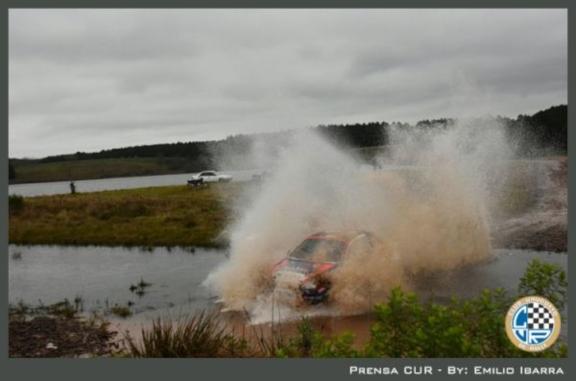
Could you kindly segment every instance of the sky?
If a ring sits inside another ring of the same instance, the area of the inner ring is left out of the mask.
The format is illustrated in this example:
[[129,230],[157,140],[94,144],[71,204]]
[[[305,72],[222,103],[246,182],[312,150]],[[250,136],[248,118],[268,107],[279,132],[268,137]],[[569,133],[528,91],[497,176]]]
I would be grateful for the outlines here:
[[46,10],[10,9],[9,18],[9,157],[39,157],[136,145],[220,139],[230,135],[283,130],[333,123],[380,121],[414,122],[425,118],[529,114],[567,101],[567,11],[558,9],[430,10],[371,9],[367,10],[200,10],[58,9]]

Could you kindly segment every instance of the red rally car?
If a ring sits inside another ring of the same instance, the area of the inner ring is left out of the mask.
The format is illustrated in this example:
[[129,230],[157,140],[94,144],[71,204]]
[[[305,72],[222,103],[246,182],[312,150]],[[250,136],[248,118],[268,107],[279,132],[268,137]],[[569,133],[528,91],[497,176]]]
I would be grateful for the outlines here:
[[288,253],[287,257],[275,264],[272,270],[275,291],[283,300],[292,300],[299,295],[302,300],[309,304],[318,304],[328,300],[331,285],[330,273],[341,265],[345,259],[358,252],[373,251],[378,241],[374,235],[367,232],[335,233],[319,232],[308,237],[294,249]]

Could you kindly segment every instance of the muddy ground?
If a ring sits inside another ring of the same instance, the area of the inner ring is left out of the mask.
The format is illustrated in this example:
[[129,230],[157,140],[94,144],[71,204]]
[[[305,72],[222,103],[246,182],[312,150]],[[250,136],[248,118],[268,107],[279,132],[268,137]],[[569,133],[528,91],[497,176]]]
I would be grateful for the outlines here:
[[117,348],[117,344],[113,340],[117,333],[109,330],[106,323],[90,322],[77,316],[70,317],[59,315],[21,316],[11,315],[9,323],[9,356],[13,358],[24,357],[82,357],[110,356]]

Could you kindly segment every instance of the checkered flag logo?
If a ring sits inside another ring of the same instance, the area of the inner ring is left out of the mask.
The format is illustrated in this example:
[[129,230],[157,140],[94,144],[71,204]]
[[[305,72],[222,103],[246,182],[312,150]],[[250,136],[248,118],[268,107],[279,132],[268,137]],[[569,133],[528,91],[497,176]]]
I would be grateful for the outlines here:
[[561,316],[555,306],[548,299],[538,296],[526,296],[518,300],[510,307],[506,316],[506,332],[511,342],[519,348],[523,350],[535,352],[544,350],[554,344],[559,336],[561,329]]
[[552,330],[554,327],[554,319],[552,315],[548,309],[542,305],[538,303],[529,303],[527,306],[527,326],[529,330]]

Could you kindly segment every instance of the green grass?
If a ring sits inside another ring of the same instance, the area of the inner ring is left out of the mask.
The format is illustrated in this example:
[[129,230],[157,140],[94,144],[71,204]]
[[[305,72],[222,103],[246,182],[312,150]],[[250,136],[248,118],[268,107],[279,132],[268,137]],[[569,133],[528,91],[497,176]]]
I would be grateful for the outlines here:
[[231,201],[240,194],[241,186],[237,184],[214,184],[208,187],[192,188],[185,186],[160,187],[48,196],[25,198],[24,206],[10,214],[9,223],[9,239],[11,243],[21,244],[103,245],[148,246],[194,246],[215,247],[224,244],[216,239],[233,218],[230,207]]

